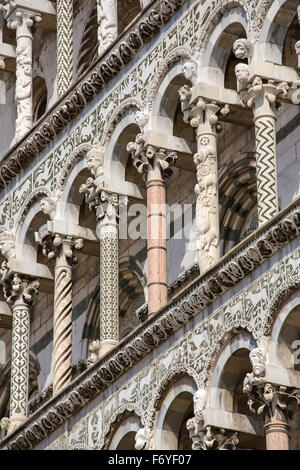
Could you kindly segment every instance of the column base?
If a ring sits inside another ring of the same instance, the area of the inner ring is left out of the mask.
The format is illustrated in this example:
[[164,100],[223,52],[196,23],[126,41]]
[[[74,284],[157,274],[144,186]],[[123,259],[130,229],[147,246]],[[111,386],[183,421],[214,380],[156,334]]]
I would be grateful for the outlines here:
[[100,341],[99,355],[98,357],[100,358],[104,356],[106,354],[118,344],[118,342],[113,340],[103,340],[105,341]]

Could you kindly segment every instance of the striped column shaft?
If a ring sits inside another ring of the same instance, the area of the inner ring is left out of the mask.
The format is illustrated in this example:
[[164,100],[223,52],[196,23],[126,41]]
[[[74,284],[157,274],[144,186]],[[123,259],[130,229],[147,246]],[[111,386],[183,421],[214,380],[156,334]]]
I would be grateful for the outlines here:
[[266,450],[289,450],[289,427],[286,423],[282,422],[270,422],[265,425],[266,446]]
[[164,181],[161,179],[151,179],[147,181],[147,212],[148,222],[147,231],[148,235],[147,240],[148,262],[148,311],[150,315],[162,308],[167,302],[167,255],[166,232],[166,217],[165,208],[166,198]]
[[57,0],[57,66],[58,88],[58,97],[62,96],[68,89],[71,85],[73,81],[73,0]]

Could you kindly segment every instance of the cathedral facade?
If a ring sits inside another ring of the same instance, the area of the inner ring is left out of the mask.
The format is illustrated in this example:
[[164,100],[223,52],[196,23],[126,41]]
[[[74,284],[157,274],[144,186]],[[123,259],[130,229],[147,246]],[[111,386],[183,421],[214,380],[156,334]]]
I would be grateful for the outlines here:
[[0,450],[284,450],[300,448],[300,243],[300,1],[294,0],[0,0]]

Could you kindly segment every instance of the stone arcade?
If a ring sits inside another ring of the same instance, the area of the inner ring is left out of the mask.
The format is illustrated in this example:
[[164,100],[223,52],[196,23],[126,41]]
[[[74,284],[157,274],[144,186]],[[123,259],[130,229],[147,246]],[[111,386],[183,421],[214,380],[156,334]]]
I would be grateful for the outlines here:
[[[300,242],[300,113],[300,12],[298,0],[1,0],[0,13],[0,449],[35,450],[189,450],[300,449]],[[129,462],[117,453],[113,463],[141,465],[141,456]]]

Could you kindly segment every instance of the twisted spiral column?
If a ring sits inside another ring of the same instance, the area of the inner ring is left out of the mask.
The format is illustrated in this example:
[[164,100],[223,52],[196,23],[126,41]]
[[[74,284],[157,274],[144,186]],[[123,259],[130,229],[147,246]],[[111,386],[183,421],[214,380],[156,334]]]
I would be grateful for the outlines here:
[[53,394],[55,395],[67,385],[71,382],[72,341],[72,267],[66,256],[66,249],[70,249],[71,241],[64,240],[61,245],[56,259],[55,270],[55,283],[54,306],[54,323],[53,356]]
[[73,80],[73,0],[57,0],[57,65],[58,87],[58,95],[59,97],[63,95],[71,85]]

